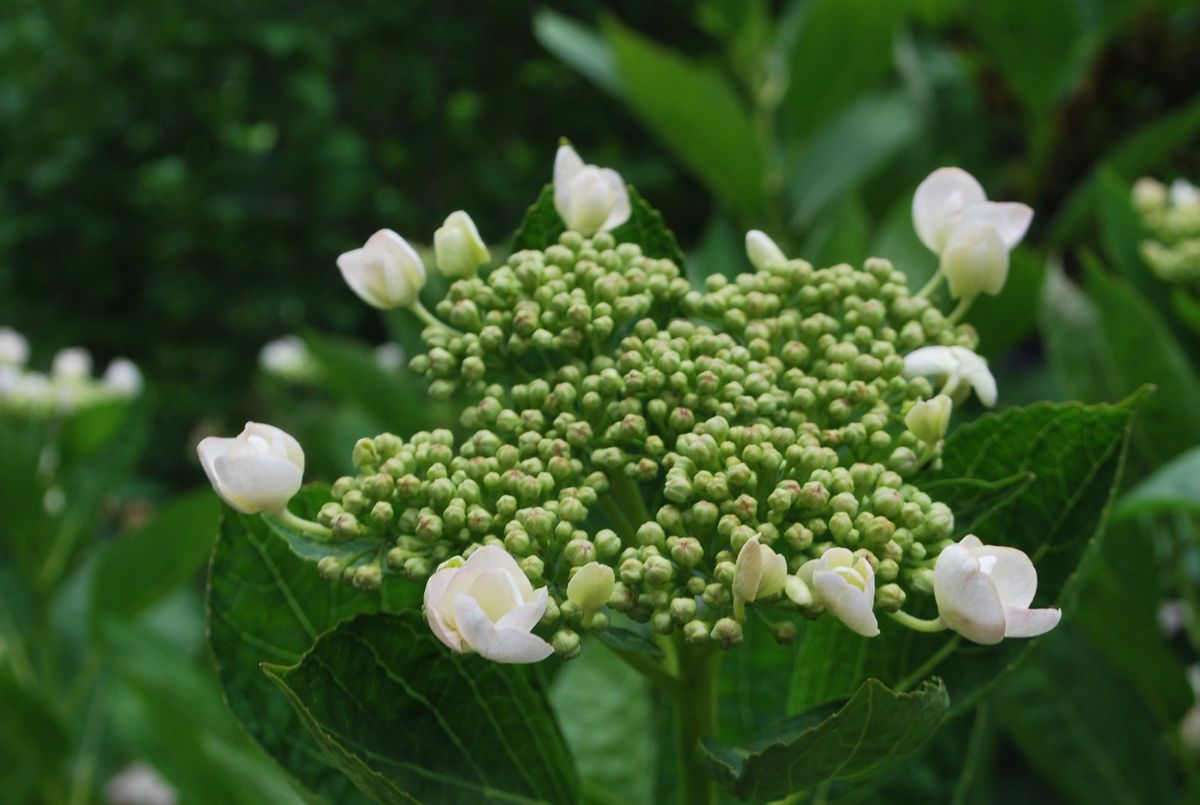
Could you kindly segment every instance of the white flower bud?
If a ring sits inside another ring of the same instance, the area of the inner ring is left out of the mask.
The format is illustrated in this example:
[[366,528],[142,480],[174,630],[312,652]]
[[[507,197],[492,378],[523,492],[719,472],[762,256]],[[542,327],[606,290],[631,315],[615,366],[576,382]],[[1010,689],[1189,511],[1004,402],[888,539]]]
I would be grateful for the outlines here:
[[783,591],[788,574],[785,558],[768,546],[761,544],[758,534],[754,534],[742,547],[737,558],[733,582],[733,591],[736,597],[744,602],[750,602],[777,594]]
[[569,229],[588,235],[613,229],[628,220],[631,214],[631,205],[627,189],[621,176],[614,170],[585,164],[570,145],[561,145],[556,154],[553,179],[555,208]]
[[592,561],[584,565],[573,573],[567,587],[567,598],[582,608],[585,613],[592,613],[608,603],[615,587],[615,575],[612,567]]
[[106,801],[112,805],[175,805],[179,798],[178,793],[155,769],[140,761],[136,761],[127,766],[107,782],[104,789]]
[[1170,204],[1174,207],[1200,207],[1200,189],[1185,179],[1180,178],[1172,182],[1169,191]]
[[554,652],[552,645],[530,632],[546,612],[548,591],[545,586],[535,591],[517,562],[507,551],[495,546],[482,546],[458,567],[445,562],[427,582],[424,594],[424,613],[436,637],[458,654],[473,651],[490,660],[503,663],[530,663],[544,660]]
[[931,346],[920,348],[905,356],[904,374],[909,377],[932,376],[944,384],[941,392],[960,404],[973,388],[982,405],[990,407],[995,404],[997,397],[997,386],[985,360],[970,350],[959,346]]
[[447,217],[442,227],[436,230],[434,236],[435,259],[440,272],[447,277],[464,277],[472,275],[481,265],[487,264],[490,260],[490,254],[474,223],[465,211],[456,211]]
[[773,265],[783,264],[787,261],[786,256],[780,248],[770,237],[760,230],[751,230],[746,233],[745,240],[745,246],[747,257],[756,270],[762,271]]
[[215,491],[231,506],[244,513],[251,514],[263,512],[272,513],[282,511],[301,486],[304,466],[304,453],[298,442],[283,430],[270,425],[248,422],[241,434],[233,438],[207,437],[198,444],[197,451],[202,465]]
[[139,395],[143,387],[143,377],[137,366],[131,361],[125,358],[116,358],[108,366],[102,379],[103,386],[110,393],[120,397],[131,398]]
[[940,168],[928,176],[917,189],[913,202],[913,220],[918,236],[927,247],[941,257],[942,270],[948,275],[952,296],[971,299],[981,292],[996,294],[1002,289],[1007,276],[1008,254],[1023,238],[1032,220],[1033,212],[1027,205],[1009,202],[988,202],[983,189],[969,173],[957,168]]
[[799,570],[797,575],[813,593],[816,601],[855,632],[869,637],[878,635],[879,631],[877,619],[873,610],[875,594],[874,568],[863,558],[856,559],[850,550],[840,547],[829,548],[819,559],[809,560]]
[[947,430],[953,406],[951,398],[944,394],[939,394],[932,399],[915,403],[904,418],[906,426],[918,439],[934,446],[943,439]]
[[90,377],[93,369],[93,360],[91,354],[85,349],[78,347],[71,347],[62,350],[55,355],[52,364],[51,375],[57,380],[79,381]]
[[1158,180],[1148,177],[1143,177],[1134,184],[1132,194],[1133,205],[1140,211],[1144,213],[1165,207],[1168,201],[1168,192],[1166,187]]
[[414,306],[426,281],[424,265],[419,255],[401,236],[389,229],[383,229],[372,235],[363,247],[343,253],[337,260],[337,264],[346,282],[355,293],[368,304],[379,309],[390,309]]
[[259,355],[259,365],[267,374],[287,380],[298,380],[310,377],[314,369],[313,360],[303,340],[294,334],[270,341],[261,348]]
[[1006,637],[1033,637],[1052,630],[1061,619],[1061,609],[1029,609],[1037,588],[1037,572],[1026,553],[1014,548],[984,545],[975,535],[968,535],[959,542],[944,549],[938,557],[934,569],[934,593],[941,621],[949,628],[979,644],[996,644]]
[[29,345],[25,337],[12,328],[2,327],[0,331],[0,367],[8,366],[13,367],[19,367],[25,364],[29,356]]

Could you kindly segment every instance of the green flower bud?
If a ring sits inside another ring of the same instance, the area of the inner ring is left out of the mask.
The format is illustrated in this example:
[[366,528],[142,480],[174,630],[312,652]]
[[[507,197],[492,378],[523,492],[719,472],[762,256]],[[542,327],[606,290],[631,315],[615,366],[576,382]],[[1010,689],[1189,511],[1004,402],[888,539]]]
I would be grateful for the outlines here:
[[578,656],[581,650],[581,640],[578,633],[570,629],[562,628],[555,632],[550,642],[556,653],[564,659],[572,659]]
[[707,642],[709,638],[709,626],[701,620],[692,620],[685,624],[683,628],[684,639],[690,644],[699,644]]
[[670,552],[673,559],[682,566],[688,568],[695,567],[703,558],[704,554],[702,545],[696,538],[685,537],[679,539],[671,548]]
[[595,534],[594,543],[597,553],[600,558],[607,559],[614,557],[620,552],[622,546],[621,541],[617,534],[613,531],[608,529],[602,529]]
[[906,599],[906,595],[903,589],[898,585],[894,583],[887,583],[877,588],[875,599],[876,608],[884,612],[895,612],[901,609]]
[[364,531],[358,520],[351,513],[344,513],[337,516],[334,520],[331,529],[335,538],[339,540],[351,540],[362,536]]
[[743,640],[742,626],[736,620],[726,617],[717,621],[710,634],[711,638],[723,648],[728,649],[741,644]]
[[368,591],[378,590],[382,583],[382,572],[380,568],[377,564],[364,564],[355,569],[352,581],[353,586],[359,590]]
[[670,583],[675,575],[675,568],[669,560],[661,556],[651,556],[644,563],[644,577],[647,583],[654,586],[664,586]]

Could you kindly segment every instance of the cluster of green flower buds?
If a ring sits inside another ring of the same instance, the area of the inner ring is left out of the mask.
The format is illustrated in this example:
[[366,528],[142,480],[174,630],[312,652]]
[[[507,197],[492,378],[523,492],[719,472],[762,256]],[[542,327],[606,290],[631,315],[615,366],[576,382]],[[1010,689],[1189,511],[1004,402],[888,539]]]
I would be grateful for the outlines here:
[[[566,657],[579,651],[579,631],[606,629],[610,618],[569,589],[582,568],[610,567],[607,607],[664,635],[680,631],[686,640],[732,646],[740,642],[746,602],[816,616],[827,606],[798,574],[785,585],[758,584],[749,602],[735,581],[747,543],[781,559],[790,575],[838,547],[870,575],[874,609],[896,612],[911,594],[930,595],[933,560],[952,537],[954,514],[914,485],[919,469],[938,463],[944,425],[914,429],[913,409],[937,394],[929,380],[907,374],[904,355],[921,347],[972,349],[975,331],[950,321],[926,298],[910,295],[905,276],[884,259],[818,269],[803,260],[769,259],[733,280],[714,274],[702,290],[691,290],[674,261],[644,256],[639,246],[600,232],[588,238],[570,230],[544,251],[522,250],[486,276],[456,280],[435,310],[450,326],[425,328],[426,351],[411,362],[436,397],[466,396],[460,442],[446,429],[402,439],[389,433],[359,441],[353,452],[358,475],[338,479],[318,519],[338,541],[367,540],[382,545],[378,568],[344,574],[359,587],[376,587],[389,572],[421,579],[488,544],[505,549],[533,585],[549,590],[542,626],[554,634],[549,644]],[[322,569],[334,577],[346,568],[330,558]],[[781,641],[794,634],[785,623],[773,629]]]
[[1136,183],[1133,190],[1133,202],[1145,227],[1152,237],[1141,244],[1141,252],[1146,262],[1159,278],[1171,283],[1200,283],[1200,190],[1185,180],[1176,180],[1169,188],[1153,178],[1143,178]]

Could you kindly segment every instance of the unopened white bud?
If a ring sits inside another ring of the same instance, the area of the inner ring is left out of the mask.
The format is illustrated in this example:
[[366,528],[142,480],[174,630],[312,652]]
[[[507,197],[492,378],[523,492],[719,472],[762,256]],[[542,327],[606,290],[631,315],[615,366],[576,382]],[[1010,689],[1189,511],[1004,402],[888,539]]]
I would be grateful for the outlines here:
[[490,260],[490,254],[473,221],[467,213],[461,210],[451,213],[434,235],[434,246],[436,263],[440,272],[447,277],[463,277],[472,275],[481,265],[487,264]]

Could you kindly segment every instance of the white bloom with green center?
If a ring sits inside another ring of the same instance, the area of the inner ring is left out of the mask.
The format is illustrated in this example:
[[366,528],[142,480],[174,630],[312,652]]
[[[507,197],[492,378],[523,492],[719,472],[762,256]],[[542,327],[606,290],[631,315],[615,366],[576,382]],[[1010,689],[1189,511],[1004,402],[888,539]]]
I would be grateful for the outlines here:
[[19,367],[25,364],[29,356],[29,344],[26,338],[14,329],[3,326],[0,330],[0,367]]
[[919,348],[904,357],[904,373],[907,377],[932,376],[943,385],[941,393],[957,403],[963,402],[973,388],[982,405],[992,407],[997,399],[997,384],[985,360],[969,349],[959,346],[930,346]]
[[747,257],[756,270],[763,271],[773,266],[781,265],[787,262],[787,258],[779,246],[765,233],[759,230],[752,230],[747,232],[745,239],[745,246]]
[[1037,573],[1029,557],[1017,548],[985,545],[975,535],[967,535],[958,543],[945,548],[939,556],[934,568],[934,593],[941,621],[949,628],[979,644],[996,644],[1006,637],[1033,637],[1052,630],[1061,620],[1061,610],[1053,608],[1030,609],[1037,587]]
[[571,146],[562,144],[557,151],[553,176],[555,208],[570,230],[589,236],[599,232],[612,230],[628,220],[631,214],[631,204],[627,189],[621,176],[614,170],[586,164]]
[[490,254],[473,221],[466,212],[460,210],[452,213],[447,217],[444,223],[434,234],[434,248],[437,267],[442,274],[448,277],[465,277],[474,274],[477,269],[490,261]]
[[301,486],[305,460],[303,451],[297,440],[281,429],[267,424],[248,422],[240,435],[231,438],[205,437],[196,448],[203,468],[215,491],[229,505],[246,514],[282,512]]
[[875,574],[873,566],[863,557],[857,558],[848,548],[834,547],[825,551],[820,558],[808,561],[797,571],[797,576],[811,590],[816,601],[856,633],[869,637],[879,635],[878,621],[874,612],[875,584]]
[[919,239],[941,259],[940,269],[948,280],[951,294],[957,298],[971,299],[981,293],[998,294],[1006,282],[1009,265],[1009,253],[1023,238],[1032,220],[1033,212],[1027,205],[1014,202],[990,202],[978,180],[960,168],[939,168],[919,185],[913,199],[913,220]]
[[337,264],[347,285],[367,304],[380,309],[392,309],[415,306],[426,281],[426,272],[420,256],[403,237],[388,228],[373,234],[361,248],[345,252],[338,257]]
[[532,663],[546,659],[555,651],[548,642],[530,632],[545,614],[549,594],[546,586],[535,590],[511,554],[497,546],[482,546],[460,565],[445,564],[428,580],[424,594],[424,612],[432,631],[444,644],[457,653],[475,652],[488,659],[502,663]]
[[922,441],[930,445],[936,445],[943,439],[948,428],[953,406],[951,398],[944,394],[940,394],[931,399],[919,401],[912,406],[905,417],[906,427]]

